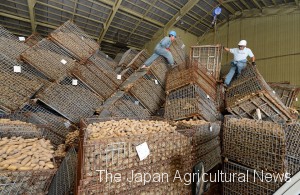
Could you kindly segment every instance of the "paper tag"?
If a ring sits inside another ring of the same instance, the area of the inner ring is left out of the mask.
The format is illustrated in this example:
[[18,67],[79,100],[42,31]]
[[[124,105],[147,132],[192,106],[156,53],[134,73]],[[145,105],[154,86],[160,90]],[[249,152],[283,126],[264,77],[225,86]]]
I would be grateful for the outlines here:
[[122,76],[121,75],[117,75],[117,79],[120,80],[121,80]]
[[298,101],[298,98],[296,98],[295,101]]
[[69,128],[71,124],[69,121],[66,121],[64,124],[66,128]]
[[211,96],[207,95],[207,99],[210,99],[210,97]]
[[138,155],[140,159],[140,161],[144,160],[150,153],[149,147],[148,146],[146,142],[145,142],[140,145],[136,146],[136,148]]
[[85,37],[81,36],[81,39],[84,40],[84,38]]
[[139,105],[139,101],[135,101],[135,104],[138,105]]
[[65,65],[67,62],[67,61],[63,59],[62,58],[61,63]]
[[277,92],[273,91],[274,94]]
[[72,79],[72,85],[78,85],[78,80],[76,79]]
[[25,37],[18,37],[19,39],[19,41],[25,41]]
[[211,133],[213,129],[211,125],[210,127],[210,131]]
[[181,47],[182,50],[185,46],[184,43]]
[[19,73],[21,73],[21,66],[14,66],[14,72]]
[[158,84],[158,82],[159,81],[155,80],[155,84]]
[[263,119],[262,118],[260,109],[257,108],[256,110],[256,114],[257,114],[259,120]]
[[106,59],[107,58],[110,56],[106,55]]

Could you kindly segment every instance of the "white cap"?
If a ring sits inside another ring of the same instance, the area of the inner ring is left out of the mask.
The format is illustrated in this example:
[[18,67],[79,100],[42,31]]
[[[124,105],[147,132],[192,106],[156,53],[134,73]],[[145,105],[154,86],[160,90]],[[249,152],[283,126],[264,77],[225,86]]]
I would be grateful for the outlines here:
[[242,40],[237,44],[240,46],[246,46],[247,45],[247,41],[246,40]]

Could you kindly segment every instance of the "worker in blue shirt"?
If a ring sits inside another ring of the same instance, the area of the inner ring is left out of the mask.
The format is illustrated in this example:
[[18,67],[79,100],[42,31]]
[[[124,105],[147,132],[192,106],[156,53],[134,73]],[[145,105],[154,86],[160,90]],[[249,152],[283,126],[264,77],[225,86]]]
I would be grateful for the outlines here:
[[155,47],[153,55],[144,62],[140,69],[143,70],[147,70],[155,59],[156,59],[160,56],[161,56],[165,57],[172,68],[174,68],[174,60],[171,52],[170,51],[170,47],[173,41],[175,40],[176,36],[176,32],[172,30],[172,31],[169,32],[169,36],[168,37],[164,37]]
[[238,44],[238,48],[228,48],[224,47],[224,50],[233,54],[234,55],[234,59],[231,62],[231,68],[225,79],[224,84],[225,87],[228,87],[232,79],[236,72],[237,70],[237,77],[239,77],[241,73],[241,71],[246,67],[247,61],[247,59],[248,55],[251,59],[252,63],[252,65],[256,65],[255,61],[255,57],[251,50],[252,49],[246,48],[247,42],[246,40],[241,40]]

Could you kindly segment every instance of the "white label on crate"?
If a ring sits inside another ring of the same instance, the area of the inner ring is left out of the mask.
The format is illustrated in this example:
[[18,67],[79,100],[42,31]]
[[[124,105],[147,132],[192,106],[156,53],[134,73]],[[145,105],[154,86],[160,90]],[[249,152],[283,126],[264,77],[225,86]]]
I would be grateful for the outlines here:
[[121,80],[122,76],[121,75],[117,75],[117,79],[120,80]]
[[63,60],[62,58],[61,63],[65,65],[67,62],[64,58]]
[[110,56],[106,55],[106,59],[107,58]]
[[210,97],[211,96],[207,95],[207,99],[210,99]]
[[14,66],[13,69],[14,67],[14,72],[19,73],[21,73],[21,66]]
[[138,105],[139,105],[139,101],[135,101],[135,104]]
[[155,78],[155,84],[159,85],[158,84],[158,82]]
[[184,43],[181,47],[182,50],[185,46]]
[[25,37],[18,37],[19,39],[19,41],[25,41]]
[[273,91],[274,94],[277,92]]
[[81,36],[81,39],[84,40],[84,38],[85,37]]
[[136,145],[136,150],[140,159],[140,161],[144,160],[150,153],[150,151],[148,146],[146,142],[145,142],[141,144],[137,146]]
[[213,129],[211,125],[210,127],[210,131],[211,133]]
[[259,120],[263,119],[262,118],[260,109],[257,108],[256,110],[256,114],[257,114]]
[[72,79],[72,85],[78,85],[78,80],[76,79]]
[[71,124],[69,121],[66,121],[64,124],[66,128],[69,128]]
[[296,98],[295,101],[298,101],[298,98]]

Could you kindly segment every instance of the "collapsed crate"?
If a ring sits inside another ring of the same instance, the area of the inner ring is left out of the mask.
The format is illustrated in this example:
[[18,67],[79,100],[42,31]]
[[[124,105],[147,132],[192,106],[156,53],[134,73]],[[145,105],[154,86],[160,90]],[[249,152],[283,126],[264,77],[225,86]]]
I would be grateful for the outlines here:
[[140,104],[138,100],[129,94],[124,92],[125,91],[118,91],[114,94],[103,103],[103,105],[99,111],[100,115],[100,117],[128,117],[147,118],[151,116],[150,112],[144,107]]
[[177,65],[181,64],[185,64],[186,62],[186,58],[187,58],[185,50],[185,45],[182,40],[178,37],[177,37],[170,47],[170,52],[171,52],[175,62],[176,62]]
[[23,73],[21,68],[21,72],[14,72],[16,67],[21,67],[16,61],[12,60],[3,54],[0,54],[0,82],[2,83],[0,87],[1,88],[0,101],[0,109],[7,114],[11,113],[11,112],[23,107],[25,103],[29,101],[29,100],[36,92],[40,90],[43,84],[33,79],[29,74]]
[[204,45],[200,46],[192,46],[190,52],[190,54],[191,66],[196,67],[206,73],[212,76],[215,80],[219,80],[221,67],[222,55],[222,46],[220,45]]
[[292,107],[294,102],[298,100],[297,97],[300,92],[300,87],[294,86],[289,84],[277,83],[268,83],[270,86],[280,98],[283,103],[286,107]]
[[231,116],[225,116],[224,126],[223,133],[223,156],[233,161],[238,162],[248,167],[258,170],[266,170],[269,172],[281,173],[285,173],[287,169],[286,159],[286,139],[284,130],[284,126],[279,124],[267,121],[257,121],[249,119],[238,119]]
[[209,97],[206,92],[202,90],[199,86],[194,84],[191,84],[171,92],[167,96],[165,106],[165,112],[164,117],[171,120],[176,120],[185,119],[189,118],[194,117],[208,121],[212,122],[217,121],[220,116],[220,114],[217,110],[214,102]]
[[[42,139],[37,140],[41,137],[41,132],[35,128],[30,130],[28,124],[26,130],[21,129],[27,125],[22,122],[17,121],[11,121],[10,128],[8,134],[5,132],[9,130],[2,129],[6,124],[1,124],[0,128],[1,142],[7,142],[1,146],[5,151],[5,147],[13,148],[17,146],[18,148],[17,152],[12,150],[6,150],[6,156],[2,154],[2,159],[0,163],[1,169],[0,174],[1,186],[0,190],[0,194],[47,194],[49,185],[57,169],[55,167],[56,165],[51,162],[51,168],[47,165],[45,158],[50,159],[49,155],[49,150],[47,150],[42,146],[48,147],[48,144],[45,146],[46,142]],[[30,149],[32,156],[28,155],[28,150],[24,144],[19,144],[24,141],[26,143],[28,148],[34,144],[37,146]],[[13,158],[6,158],[11,156]],[[6,170],[9,168],[10,170]],[[37,164],[33,163],[36,162]]]
[[37,97],[40,101],[44,103],[57,112],[69,120],[75,123],[79,122],[81,118],[86,117],[92,116],[95,110],[101,106],[103,101],[102,99],[87,88],[83,83],[76,79],[71,77],[66,77],[66,78],[59,83],[60,84],[54,83],[47,88],[38,94],[37,93]]
[[127,92],[133,96],[145,107],[153,114],[157,111],[164,102],[165,100],[165,93],[163,88],[160,84],[157,79],[153,74],[149,73],[141,72],[137,72],[129,77],[121,86],[120,89],[125,91]]
[[[114,183],[108,183],[111,185],[118,185],[112,188],[99,180],[99,170],[107,170],[114,173],[121,173],[124,179],[132,170],[152,173],[164,171],[168,172],[174,165],[179,170],[187,170],[191,171],[192,167],[190,159],[191,149],[190,143],[187,137],[175,131],[176,127],[170,125],[166,122],[158,120],[142,120],[115,118],[109,119],[86,119],[82,121],[82,125],[84,132],[84,137],[82,145],[80,148],[81,161],[80,172],[81,185],[79,191],[90,187],[103,186],[102,190],[120,190],[125,189],[129,190],[142,186],[144,183],[133,183],[128,186],[126,182]],[[136,151],[136,147],[146,142],[151,153],[144,159],[140,159]],[[108,126],[113,125],[113,127]]]
[[28,46],[18,39],[18,37],[17,37],[11,33],[6,29],[0,25],[0,52],[8,57],[13,60],[19,59],[19,55],[28,48],[30,47]]
[[58,28],[50,33],[49,37],[52,40],[62,48],[65,50],[69,51],[76,59],[80,61],[80,63],[83,63],[92,55],[99,49],[99,45],[96,41],[91,38],[82,30],[79,27],[69,20],[62,25]]
[[51,41],[47,39],[43,39],[43,40],[39,42],[35,46],[31,47],[21,54],[20,58],[29,64],[42,73],[48,78],[53,81],[63,79],[61,78],[65,77],[70,70],[75,67],[75,60],[73,60],[69,53],[62,49]]
[[94,63],[86,63],[85,65],[81,65],[77,64],[77,65],[71,72],[73,76],[74,76],[87,86],[99,96],[103,99],[106,99],[110,97],[117,89],[119,84],[114,82],[114,80],[117,81],[117,79],[111,80],[111,78],[106,75],[105,72],[101,71]]
[[242,72],[239,78],[232,81],[231,85],[227,90],[225,99],[226,103],[226,108],[231,114],[239,116],[243,118],[252,118],[257,119],[256,109],[260,109],[262,119],[280,123],[284,123],[286,122],[295,120],[298,116],[286,107],[281,101],[278,96],[275,95],[272,90],[265,81],[258,71],[255,66],[248,64],[246,68]]
[[166,80],[167,72],[169,71],[169,67],[168,66],[165,58],[160,56],[152,63],[150,67],[150,71],[157,79],[161,85],[165,88],[166,84]]
[[69,149],[63,161],[60,165],[50,185],[48,194],[62,194],[60,195],[66,194],[70,194],[74,192],[74,187],[76,175],[77,163],[78,159],[76,151],[74,148],[70,148],[72,149]]
[[25,42],[24,43],[30,47],[34,46],[35,45],[44,38],[39,34],[37,33],[33,33],[33,34],[26,38]]
[[260,171],[241,165],[229,161],[223,164],[223,171],[224,173],[222,181],[223,181],[223,195],[234,195],[245,194],[262,195],[260,194],[268,195],[272,195],[285,181],[285,175],[279,175],[270,173],[266,171]]
[[166,91],[168,93],[181,88],[185,86],[193,84],[193,85],[197,85],[206,93],[208,97],[215,101],[217,100],[217,84],[215,79],[209,75],[208,75],[204,72],[194,67],[189,67],[191,68],[180,70],[172,70],[167,74]]
[[212,122],[212,123],[201,120],[191,120],[187,121],[183,120],[184,121],[178,121],[174,123],[174,125],[176,124],[178,132],[183,134],[188,137],[189,137],[191,144],[192,148],[192,152],[191,154],[193,161],[193,165],[195,165],[199,163],[201,158],[203,160],[203,156],[212,151],[216,148],[219,147],[220,149],[220,136],[221,122]]

